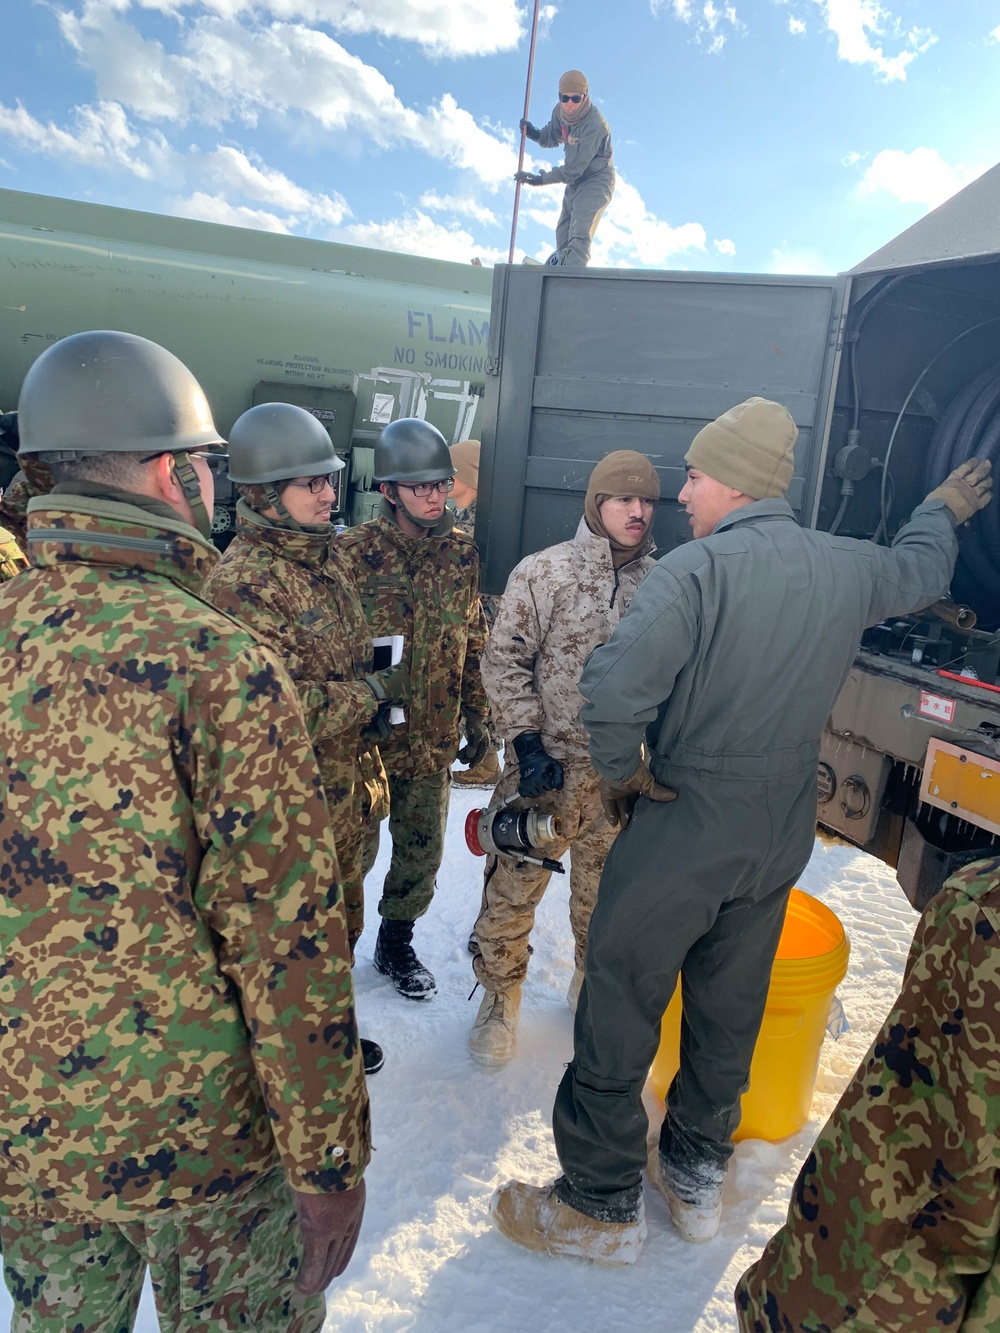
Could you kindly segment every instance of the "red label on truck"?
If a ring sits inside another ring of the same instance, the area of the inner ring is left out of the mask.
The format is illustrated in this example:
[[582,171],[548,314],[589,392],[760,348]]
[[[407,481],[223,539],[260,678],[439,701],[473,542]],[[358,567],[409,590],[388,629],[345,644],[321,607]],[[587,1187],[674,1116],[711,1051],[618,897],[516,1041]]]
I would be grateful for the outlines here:
[[957,701],[925,691],[921,691],[920,695],[919,714],[930,719],[947,723],[953,721]]

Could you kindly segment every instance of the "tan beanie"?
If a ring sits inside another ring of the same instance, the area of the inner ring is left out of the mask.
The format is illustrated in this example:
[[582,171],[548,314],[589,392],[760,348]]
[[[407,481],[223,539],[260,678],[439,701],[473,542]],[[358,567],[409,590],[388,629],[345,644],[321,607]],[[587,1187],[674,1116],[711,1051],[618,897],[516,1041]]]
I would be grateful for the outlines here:
[[588,81],[585,75],[579,70],[569,70],[562,75],[559,82],[559,94],[578,94],[587,95],[589,91]]
[[606,498],[617,496],[635,496],[656,501],[660,496],[660,485],[658,473],[649,459],[642,454],[632,450],[617,450],[607,455],[596,464],[590,476],[585,502],[585,517],[588,528],[596,535],[609,540],[616,566],[624,560],[633,559],[639,552],[634,547],[623,547],[611,538],[602,520],[599,507]]
[[798,436],[798,430],[789,412],[779,403],[759,397],[752,397],[730,409],[697,433],[685,457],[686,463],[718,481],[755,499],[784,497],[793,476],[793,449]]
[[450,455],[459,482],[478,492],[479,486],[478,481],[481,445],[479,440],[467,439],[450,446]]

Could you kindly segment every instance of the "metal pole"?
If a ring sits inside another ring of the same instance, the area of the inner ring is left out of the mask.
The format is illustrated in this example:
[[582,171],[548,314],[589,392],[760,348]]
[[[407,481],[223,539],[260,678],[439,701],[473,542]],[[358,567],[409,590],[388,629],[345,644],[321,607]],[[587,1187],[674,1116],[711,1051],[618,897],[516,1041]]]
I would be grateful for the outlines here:
[[[533,13],[523,114],[522,118],[526,120],[528,116],[540,1],[534,0],[534,9]],[[521,185],[520,182],[516,182],[508,263],[513,265]],[[522,128],[519,148],[518,171],[522,170],[525,150],[526,134]]]

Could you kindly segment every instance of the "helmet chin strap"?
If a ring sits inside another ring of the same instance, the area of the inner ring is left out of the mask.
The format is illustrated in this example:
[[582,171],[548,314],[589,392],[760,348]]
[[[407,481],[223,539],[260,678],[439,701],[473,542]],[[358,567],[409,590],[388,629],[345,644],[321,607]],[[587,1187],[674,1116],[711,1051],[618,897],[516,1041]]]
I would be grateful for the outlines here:
[[441,515],[434,517],[423,517],[415,515],[408,509],[399,493],[398,487],[392,483],[387,483],[392,493],[391,499],[402,508],[408,519],[417,526],[430,530],[437,526],[441,521]]
[[191,507],[197,529],[206,540],[211,540],[212,528],[211,519],[202,496],[200,480],[188,453],[183,451],[173,454],[176,475],[184,495]]
[[303,531],[302,527],[292,516],[283,502],[281,496],[273,482],[264,482],[261,487],[270,506],[276,510],[285,525],[297,531]]

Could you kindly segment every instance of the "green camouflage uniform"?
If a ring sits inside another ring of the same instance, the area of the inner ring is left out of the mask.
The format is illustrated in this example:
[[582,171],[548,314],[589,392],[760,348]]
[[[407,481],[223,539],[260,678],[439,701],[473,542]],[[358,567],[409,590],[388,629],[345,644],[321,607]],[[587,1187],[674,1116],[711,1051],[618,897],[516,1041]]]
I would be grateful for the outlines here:
[[[372,635],[404,634],[404,660],[409,664],[412,686],[405,722],[392,728],[389,738],[379,745],[391,786],[389,824],[394,853],[378,910],[384,918],[413,921],[428,909],[442,856],[449,795],[450,769],[459,745],[463,709],[473,709],[488,718],[489,708],[478,669],[486,638],[486,625],[479,599],[479,556],[472,537],[454,529],[450,510],[426,537],[410,538],[399,529],[392,507],[384,500],[378,518],[342,533],[337,543],[352,573]],[[373,822],[366,834],[363,870],[371,869],[378,851],[378,824]]]
[[918,926],[897,1003],[808,1156],[794,1187],[787,1220],[736,1288],[737,1312],[742,1333],[910,1333],[961,1328],[966,1333],[993,1333],[1000,1328],[1000,946],[1000,857],[971,863],[951,878],[927,907]]
[[[218,554],[188,526],[130,505],[57,493],[29,506],[31,570],[0,588],[0,764],[2,771],[0,890],[0,1068],[5,1074],[0,1116],[0,1204],[5,1230],[35,1231],[36,1258],[46,1254],[49,1216],[59,1222],[133,1224],[198,1209],[198,1224],[214,1228],[213,1214],[280,1164],[291,1188],[312,1194],[356,1186],[370,1152],[367,1097],[355,1025],[345,921],[334,847],[316,763],[293,688],[278,660],[251,635],[202,601],[197,591]],[[21,1319],[45,1294],[36,1280],[20,1282],[13,1262],[4,1272]],[[99,1264],[79,1280],[100,1285]]]
[[237,504],[237,535],[204,585],[203,594],[218,607],[246,623],[274,647],[296,685],[326,793],[341,872],[352,955],[363,928],[364,904],[361,865],[362,830],[374,810],[376,820],[385,814],[387,803],[386,777],[377,749],[362,736],[362,729],[374,716],[377,706],[372,690],[359,678],[373,670],[373,651],[370,633],[350,575],[329,530],[296,530],[268,522],[241,500]]

